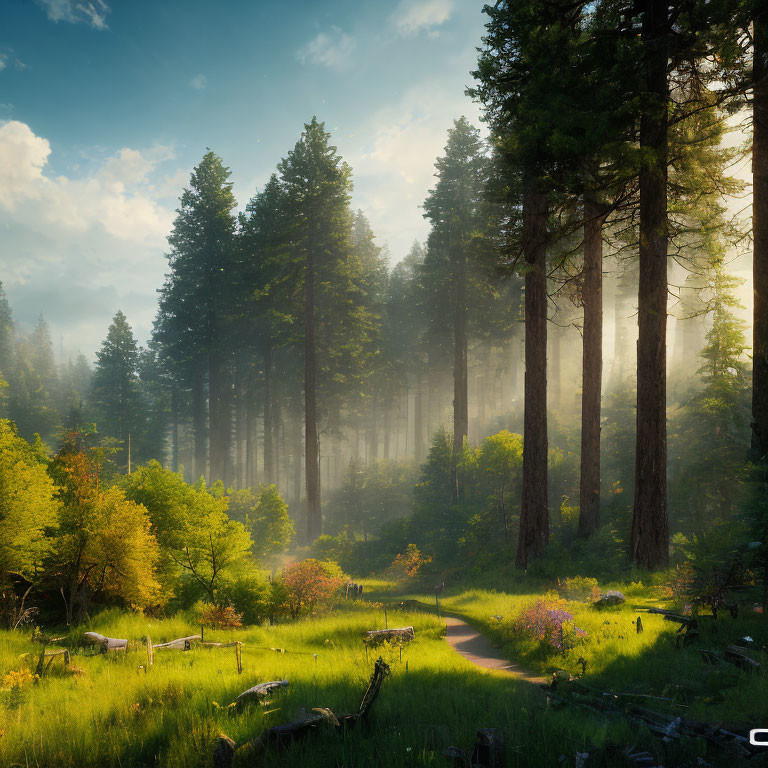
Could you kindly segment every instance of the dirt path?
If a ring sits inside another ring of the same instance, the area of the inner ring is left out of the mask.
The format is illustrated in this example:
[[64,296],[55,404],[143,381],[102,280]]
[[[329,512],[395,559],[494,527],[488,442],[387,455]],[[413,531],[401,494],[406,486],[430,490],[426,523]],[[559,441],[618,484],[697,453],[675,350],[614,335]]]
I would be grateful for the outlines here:
[[506,673],[535,684],[548,682],[545,678],[536,675],[503,658],[486,637],[473,627],[461,619],[451,616],[444,617],[447,627],[446,639],[449,645],[461,655],[474,664],[481,667]]

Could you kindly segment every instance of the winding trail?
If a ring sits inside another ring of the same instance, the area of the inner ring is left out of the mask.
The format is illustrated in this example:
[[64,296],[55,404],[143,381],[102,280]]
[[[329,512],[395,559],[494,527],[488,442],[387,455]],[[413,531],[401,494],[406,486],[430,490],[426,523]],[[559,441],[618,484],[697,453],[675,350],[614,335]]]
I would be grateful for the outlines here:
[[447,642],[454,650],[476,666],[505,673],[534,684],[547,683],[546,679],[528,671],[502,657],[487,638],[476,629],[463,620],[454,616],[443,616],[447,627],[446,638]]

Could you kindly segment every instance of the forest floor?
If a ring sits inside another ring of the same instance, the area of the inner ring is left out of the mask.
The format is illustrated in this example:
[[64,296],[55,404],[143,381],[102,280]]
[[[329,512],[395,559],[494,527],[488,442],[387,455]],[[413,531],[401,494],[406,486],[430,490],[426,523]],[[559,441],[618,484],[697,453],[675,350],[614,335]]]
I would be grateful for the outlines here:
[[[490,631],[496,599],[509,605],[508,597],[458,594],[441,602],[464,615],[503,650],[490,649],[458,623],[449,622],[455,647],[446,642],[446,623],[422,610],[393,610],[375,602],[345,601],[330,613],[276,626],[206,632],[206,640],[241,641],[243,673],[238,675],[234,649],[157,650],[152,668],[148,668],[144,638],[149,634],[155,644],[200,631],[182,616],[160,620],[114,610],[96,616],[89,626],[79,627],[58,644],[72,651],[72,667],[65,669],[58,658],[39,682],[23,671],[33,669],[42,646],[30,641],[29,632],[0,632],[0,767],[18,768],[211,768],[214,745],[223,732],[240,744],[254,738],[265,728],[290,721],[315,707],[329,707],[337,715],[357,710],[378,653],[392,668],[366,724],[343,735],[328,726],[282,752],[264,756],[262,764],[291,767],[447,766],[442,750],[454,745],[470,751],[478,729],[493,727],[505,733],[508,766],[565,768],[576,765],[576,753],[590,753],[585,768],[632,765],[621,755],[626,746],[650,750],[666,767],[695,766],[700,755],[713,765],[734,767],[739,762],[695,739],[669,746],[626,720],[579,707],[551,707],[541,687],[503,669],[485,669],[456,651],[495,660],[516,658],[541,675],[550,662],[522,656],[497,632]],[[688,649],[671,658],[656,657],[658,640],[671,629],[649,621],[647,648],[627,661],[634,672],[661,663],[660,675],[669,677],[669,661],[684,665]],[[241,691],[260,682],[286,678],[291,685],[262,706],[254,705],[240,711],[230,705]],[[401,647],[390,644],[368,652],[362,640],[366,630],[383,628],[386,621],[390,627],[414,625],[416,640]],[[131,640],[128,651],[97,655],[80,645],[84,629]],[[738,686],[748,686],[748,697],[765,697],[764,675],[751,680],[736,672]],[[252,756],[236,753],[235,766],[257,765]],[[622,626],[630,613],[618,612],[610,618]],[[726,688],[721,694],[736,707],[733,688]],[[568,669],[572,661],[564,657],[556,667]],[[640,674],[639,688],[648,685]]]
[[[584,601],[559,601],[556,593],[527,582],[507,591],[454,587],[439,595],[440,613],[463,620],[487,638],[484,655],[505,660],[513,667],[528,672],[523,677],[551,681],[553,673],[561,671],[575,680],[577,706],[602,710],[607,696],[615,703],[640,705],[666,716],[713,724],[724,723],[743,732],[768,726],[768,617],[752,611],[747,601],[736,620],[726,610],[716,618],[706,614],[698,616],[699,638],[685,646],[679,624],[665,620],[662,615],[647,612],[648,608],[666,609],[676,607],[659,590],[638,583],[606,585],[605,589],[620,589],[627,597],[625,604],[601,610]],[[520,614],[540,600],[556,604],[572,615],[572,625],[584,630],[584,635],[562,650],[524,635],[518,624]],[[426,595],[406,586],[377,581],[367,585],[370,598],[391,604],[418,605],[435,614],[435,595]],[[755,674],[728,663],[709,665],[700,650],[711,651],[723,659],[728,645],[748,646],[748,655],[761,663],[761,671]],[[735,761],[700,744],[690,748],[713,763]],[[768,747],[750,764],[768,765]],[[675,764],[667,754],[664,765]],[[638,618],[643,626],[638,633]]]

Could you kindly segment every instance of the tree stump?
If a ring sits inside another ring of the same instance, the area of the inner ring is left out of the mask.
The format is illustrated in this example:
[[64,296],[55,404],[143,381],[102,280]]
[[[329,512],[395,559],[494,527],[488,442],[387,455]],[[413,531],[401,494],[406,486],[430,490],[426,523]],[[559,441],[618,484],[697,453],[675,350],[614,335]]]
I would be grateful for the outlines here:
[[505,764],[505,755],[503,734],[501,730],[493,728],[482,729],[477,732],[476,741],[473,751],[471,761],[473,768],[504,768]]

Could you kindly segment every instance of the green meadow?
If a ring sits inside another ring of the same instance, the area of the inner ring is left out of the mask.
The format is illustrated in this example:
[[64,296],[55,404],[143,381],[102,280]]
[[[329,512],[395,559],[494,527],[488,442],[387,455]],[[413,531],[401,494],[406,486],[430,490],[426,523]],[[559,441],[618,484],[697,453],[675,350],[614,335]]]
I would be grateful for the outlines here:
[[[367,653],[362,639],[366,630],[385,627],[381,604],[349,600],[326,614],[280,625],[206,632],[206,641],[242,641],[242,674],[238,674],[234,649],[156,650],[153,667],[148,668],[145,638],[149,635],[155,644],[200,631],[182,616],[158,620],[118,610],[106,611],[56,645],[71,648],[72,662],[68,671],[58,658],[42,678],[10,684],[7,676],[0,697],[0,764],[4,768],[167,767],[201,768],[210,765],[219,734],[226,734],[240,744],[255,738],[264,728],[288,722],[315,707],[328,707],[338,715],[356,711],[379,652],[392,669],[366,723],[344,734],[324,726],[280,753],[236,753],[235,765],[326,766],[448,766],[442,751],[451,745],[469,749],[479,728],[494,727],[504,730],[509,766],[571,766],[577,751],[591,752],[591,765],[625,765],[621,750],[631,745],[683,761],[705,753],[713,765],[734,765],[731,756],[708,752],[702,742],[685,742],[662,751],[660,743],[622,718],[602,716],[574,707],[550,708],[542,691],[532,684],[475,667],[447,646],[444,625],[431,612],[387,609],[388,626],[415,626],[416,640],[402,647],[389,645]],[[577,670],[576,656],[587,658],[586,682],[641,692],[660,692],[669,682],[693,683],[702,670],[694,650],[674,650],[675,626],[656,616],[643,616],[645,631],[638,636],[631,621],[635,614],[629,606],[605,612],[568,603],[577,622],[589,632],[583,645],[560,654],[545,654],[510,634],[507,619],[535,596],[472,591],[442,599],[443,608],[465,615],[495,640],[508,655],[535,670]],[[734,671],[736,686],[713,691],[684,710],[692,714],[726,720],[768,715],[765,678]],[[2,671],[34,669],[41,647],[24,631],[0,633],[0,667]],[[261,705],[253,703],[241,711],[230,705],[238,694],[255,683],[286,678],[291,686]],[[128,651],[97,654],[79,644],[82,632],[90,629],[130,640]],[[730,639],[729,618],[718,621],[718,642]]]

